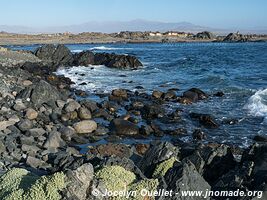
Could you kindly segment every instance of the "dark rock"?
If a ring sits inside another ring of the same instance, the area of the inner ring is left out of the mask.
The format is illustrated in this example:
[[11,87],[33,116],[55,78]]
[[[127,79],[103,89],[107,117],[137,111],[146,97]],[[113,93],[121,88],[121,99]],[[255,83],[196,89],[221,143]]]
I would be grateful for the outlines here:
[[128,136],[137,135],[139,134],[139,127],[131,122],[127,121],[128,120],[118,119],[113,119],[110,124],[110,128],[111,132],[112,132],[118,135],[124,135]]
[[51,63],[54,65],[71,65],[73,62],[73,56],[70,50],[65,46],[60,44],[61,45],[57,45],[49,44],[41,47],[37,48],[34,54],[39,58],[44,61]]
[[190,162],[184,162],[176,164],[175,163],[174,167],[169,170],[168,171],[164,177],[168,186],[168,191],[172,190],[177,194],[172,196],[167,199],[188,200],[202,199],[202,196],[201,198],[197,198],[194,196],[183,196],[180,191],[203,191],[204,194],[208,189],[209,192],[211,188],[210,186],[200,174],[196,170],[194,165]]
[[119,97],[123,99],[127,99],[128,95],[127,94],[127,90],[123,89],[115,89],[112,91],[112,95],[116,97]]
[[164,93],[160,91],[153,91],[152,96],[153,97],[157,99],[160,99],[163,95]]
[[142,125],[140,129],[140,134],[146,136],[147,136],[153,133],[154,131],[150,125]]
[[165,93],[164,92],[163,98],[166,100],[175,99],[176,98],[176,94],[175,91],[169,91]]
[[206,31],[202,32],[200,32],[195,35],[194,37],[198,39],[215,39],[216,37],[213,33]]
[[31,120],[25,119],[23,120],[21,120],[17,125],[19,129],[23,132],[24,132],[32,128],[33,126],[33,124]]
[[74,170],[67,170],[65,174],[66,174],[66,181],[68,184],[66,188],[64,189],[62,193],[64,198],[67,199],[80,200],[84,200],[89,199],[89,194],[88,194],[90,189],[91,183],[94,177],[94,170],[93,166],[89,163],[86,163]]
[[183,97],[189,99],[193,102],[195,102],[199,100],[203,100],[208,98],[208,95],[204,92],[201,90],[197,88],[192,88],[187,91],[183,93]]
[[74,63],[72,63],[76,66],[84,66],[93,65],[95,64],[94,59],[94,53],[90,51],[84,51],[74,55]]
[[239,33],[231,33],[227,35],[223,40],[223,42],[245,42],[249,41],[249,38],[246,36]]
[[195,129],[192,135],[193,139],[198,140],[202,140],[206,138],[206,134],[200,129],[196,129],[196,131]]
[[133,161],[125,157],[121,158],[117,157],[108,157],[100,161],[99,166],[120,166],[127,170],[132,172],[136,174],[138,179],[142,179],[145,178],[145,177],[141,170],[137,167]]
[[230,148],[228,146],[224,145],[216,145],[212,146],[207,146],[200,150],[200,154],[203,159],[204,159],[205,163],[204,171],[203,173],[203,177],[211,184],[212,184],[220,177],[232,169],[234,169],[236,165],[236,162]]
[[208,114],[207,114],[191,113],[190,112],[190,117],[194,119],[198,119],[199,123],[205,127],[208,128],[217,128],[219,127],[218,123],[214,120],[212,116]]
[[128,55],[121,55],[102,53],[96,53],[94,59],[94,63],[97,65],[104,65],[108,67],[123,69],[136,69],[144,65],[142,65],[142,64],[136,57]]
[[123,144],[117,144],[109,143],[107,144],[99,145],[90,150],[90,154],[91,153],[98,156],[99,157],[107,157],[114,156],[122,158],[124,157],[129,158],[132,154],[132,152],[129,147]]
[[61,135],[59,132],[53,131],[55,132],[51,132],[48,137],[46,141],[43,146],[44,148],[49,149],[56,149],[60,147],[65,146],[66,143],[62,140]]
[[253,139],[254,141],[259,142],[267,142],[267,136],[263,135],[256,135]]
[[95,54],[90,51],[85,51],[74,55],[74,65],[81,65],[85,66],[92,65],[104,65],[108,67],[123,69],[136,69],[144,65],[134,56],[126,55],[120,55],[104,53],[97,53]]
[[32,90],[31,96],[31,100],[36,106],[40,105],[44,103],[54,102],[60,99],[61,99],[61,95],[59,91],[51,85],[48,83],[42,80],[41,81],[37,83],[36,87]]
[[165,112],[164,108],[161,107],[163,106],[156,104],[145,104],[144,108],[141,110],[142,116],[146,119],[153,119],[158,118],[163,116]]
[[258,144],[257,143],[253,145],[248,149],[243,154],[241,162],[243,163],[246,162],[250,162],[250,161],[254,162],[255,167],[253,168],[252,175],[252,180],[253,180],[252,184],[254,188],[256,188],[260,186],[262,184],[267,182],[267,145],[266,143]]
[[220,92],[216,92],[214,95],[214,96],[221,97],[225,95],[222,91],[218,91]]
[[64,109],[65,111],[69,113],[69,112],[73,112],[79,109],[81,106],[77,101],[72,101],[68,102],[66,105],[65,103]]
[[178,158],[179,150],[175,146],[170,143],[166,142],[155,142],[155,143],[150,146],[150,147],[146,152],[143,157],[139,162],[138,165],[141,171],[143,171],[143,173],[149,177],[151,176],[156,166],[160,163],[172,157],[174,157]]

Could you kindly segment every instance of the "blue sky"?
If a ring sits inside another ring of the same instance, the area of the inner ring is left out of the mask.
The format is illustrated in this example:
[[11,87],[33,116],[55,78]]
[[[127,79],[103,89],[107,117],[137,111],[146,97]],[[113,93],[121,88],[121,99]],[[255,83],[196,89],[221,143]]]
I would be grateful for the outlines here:
[[176,22],[187,21],[198,25],[222,28],[236,28],[263,27],[267,26],[267,0],[1,0],[0,17],[0,25],[8,25],[41,26],[52,26],[78,24],[84,23],[88,21],[107,21],[111,20],[120,21],[126,21],[136,19],[140,19],[170,22]]

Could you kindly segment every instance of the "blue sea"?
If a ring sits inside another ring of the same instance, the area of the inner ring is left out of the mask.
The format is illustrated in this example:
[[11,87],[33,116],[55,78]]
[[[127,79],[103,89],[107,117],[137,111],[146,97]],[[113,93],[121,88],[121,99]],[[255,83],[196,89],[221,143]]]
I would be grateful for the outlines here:
[[[104,66],[82,67],[84,66],[62,68],[58,70],[57,74],[63,75],[72,79],[75,83],[72,87],[88,91],[93,95],[97,93],[108,92],[115,88],[122,88],[147,92],[150,93],[154,90],[168,91],[168,89],[175,88],[179,89],[176,93],[181,94],[186,90],[196,86],[209,94],[213,94],[219,91],[225,92],[225,96],[221,97],[212,97],[207,100],[190,105],[183,105],[172,103],[166,105],[166,109],[170,111],[177,108],[182,108],[185,112],[196,112],[210,114],[221,124],[220,129],[205,130],[208,136],[208,141],[236,144],[243,146],[251,144],[253,136],[258,135],[267,135],[267,43],[152,43],[130,44],[115,44],[74,44],[67,45],[73,53],[85,50],[91,50],[95,52],[104,52],[134,55],[140,59],[144,67],[138,70],[121,70],[109,68]],[[193,121],[188,119],[183,123],[170,126],[185,127],[190,132],[197,128]],[[39,45],[33,45],[29,46],[10,46],[14,49],[22,49],[33,50]],[[239,122],[231,125],[225,122],[233,119]],[[190,134],[182,138],[185,140],[190,140]],[[145,89],[136,89],[141,86]],[[85,82],[88,85],[80,85]],[[86,74],[84,77],[79,74]]]

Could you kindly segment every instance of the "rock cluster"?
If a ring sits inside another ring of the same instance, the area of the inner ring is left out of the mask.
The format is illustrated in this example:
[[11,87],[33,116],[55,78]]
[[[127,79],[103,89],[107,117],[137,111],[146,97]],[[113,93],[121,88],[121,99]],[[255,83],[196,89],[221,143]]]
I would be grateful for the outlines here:
[[[208,113],[185,112],[179,108],[170,112],[165,109],[165,105],[171,102],[181,106],[185,104],[194,104],[214,97],[197,88],[192,88],[183,92],[175,90],[164,91],[155,91],[151,94],[140,92],[134,92],[123,89],[115,89],[110,94],[100,95],[101,101],[96,102],[85,98],[74,99],[73,94],[77,95],[77,91],[69,89],[69,79],[54,76],[43,63],[39,67],[34,64],[25,63],[14,68],[0,66],[0,175],[0,199],[34,199],[75,199],[79,200],[94,199],[106,199],[102,196],[94,197],[93,191],[103,193],[107,190],[115,190],[124,188],[128,191],[139,191],[144,188],[152,190],[159,189],[172,190],[177,193],[183,190],[207,191],[208,190],[221,191],[237,189],[244,191],[253,190],[266,190],[267,144],[262,138],[260,142],[245,150],[223,144],[209,143],[201,143],[208,135],[209,131],[219,128],[222,123],[214,116]],[[51,47],[51,54],[44,54],[55,63],[65,62],[65,56],[60,56],[57,49]],[[170,128],[170,124],[182,125],[185,118],[190,119],[195,131],[188,130],[183,127]],[[155,138],[156,142],[149,143],[131,144],[127,143],[128,138],[137,139]],[[184,134],[193,140],[184,143],[178,138]],[[180,195],[172,197],[159,197],[163,199],[189,199]],[[167,135],[171,137],[170,142],[160,141],[161,137]],[[138,196],[131,199],[148,199]],[[39,49],[39,55],[45,53]],[[19,179],[11,179],[12,175]]]

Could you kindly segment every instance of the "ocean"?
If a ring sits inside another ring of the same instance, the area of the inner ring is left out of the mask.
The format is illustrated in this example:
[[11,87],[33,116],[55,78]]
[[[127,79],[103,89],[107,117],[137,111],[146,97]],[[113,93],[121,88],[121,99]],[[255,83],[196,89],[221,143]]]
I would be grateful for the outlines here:
[[[184,110],[185,113],[190,112],[196,112],[210,114],[222,125],[217,129],[205,130],[208,136],[207,141],[234,144],[241,146],[249,146],[252,142],[252,138],[256,135],[267,135],[267,43],[256,43],[151,43],[129,44],[70,44],[66,46],[74,53],[86,50],[91,50],[95,52],[103,52],[133,55],[140,59],[144,67],[137,70],[121,70],[109,68],[104,66],[78,67],[69,66],[58,70],[57,74],[67,76],[76,83],[72,87],[90,92],[92,94],[87,98],[95,98],[95,94],[109,92],[116,88],[123,88],[135,91],[136,90],[150,93],[154,90],[166,91],[172,88],[177,89],[177,95],[181,94],[188,89],[196,87],[211,95],[219,91],[226,94],[222,97],[215,97],[211,96],[208,100],[201,101],[190,105],[183,105],[175,103],[170,103],[166,105],[166,109],[170,111],[178,108]],[[184,123],[165,126],[185,127],[191,133],[196,127],[193,121],[185,118]],[[27,46],[9,46],[13,49],[20,49],[33,50],[40,45],[31,45]],[[181,139],[186,140],[190,140],[190,135],[186,135]],[[233,124],[227,123],[232,120],[238,122]]]

